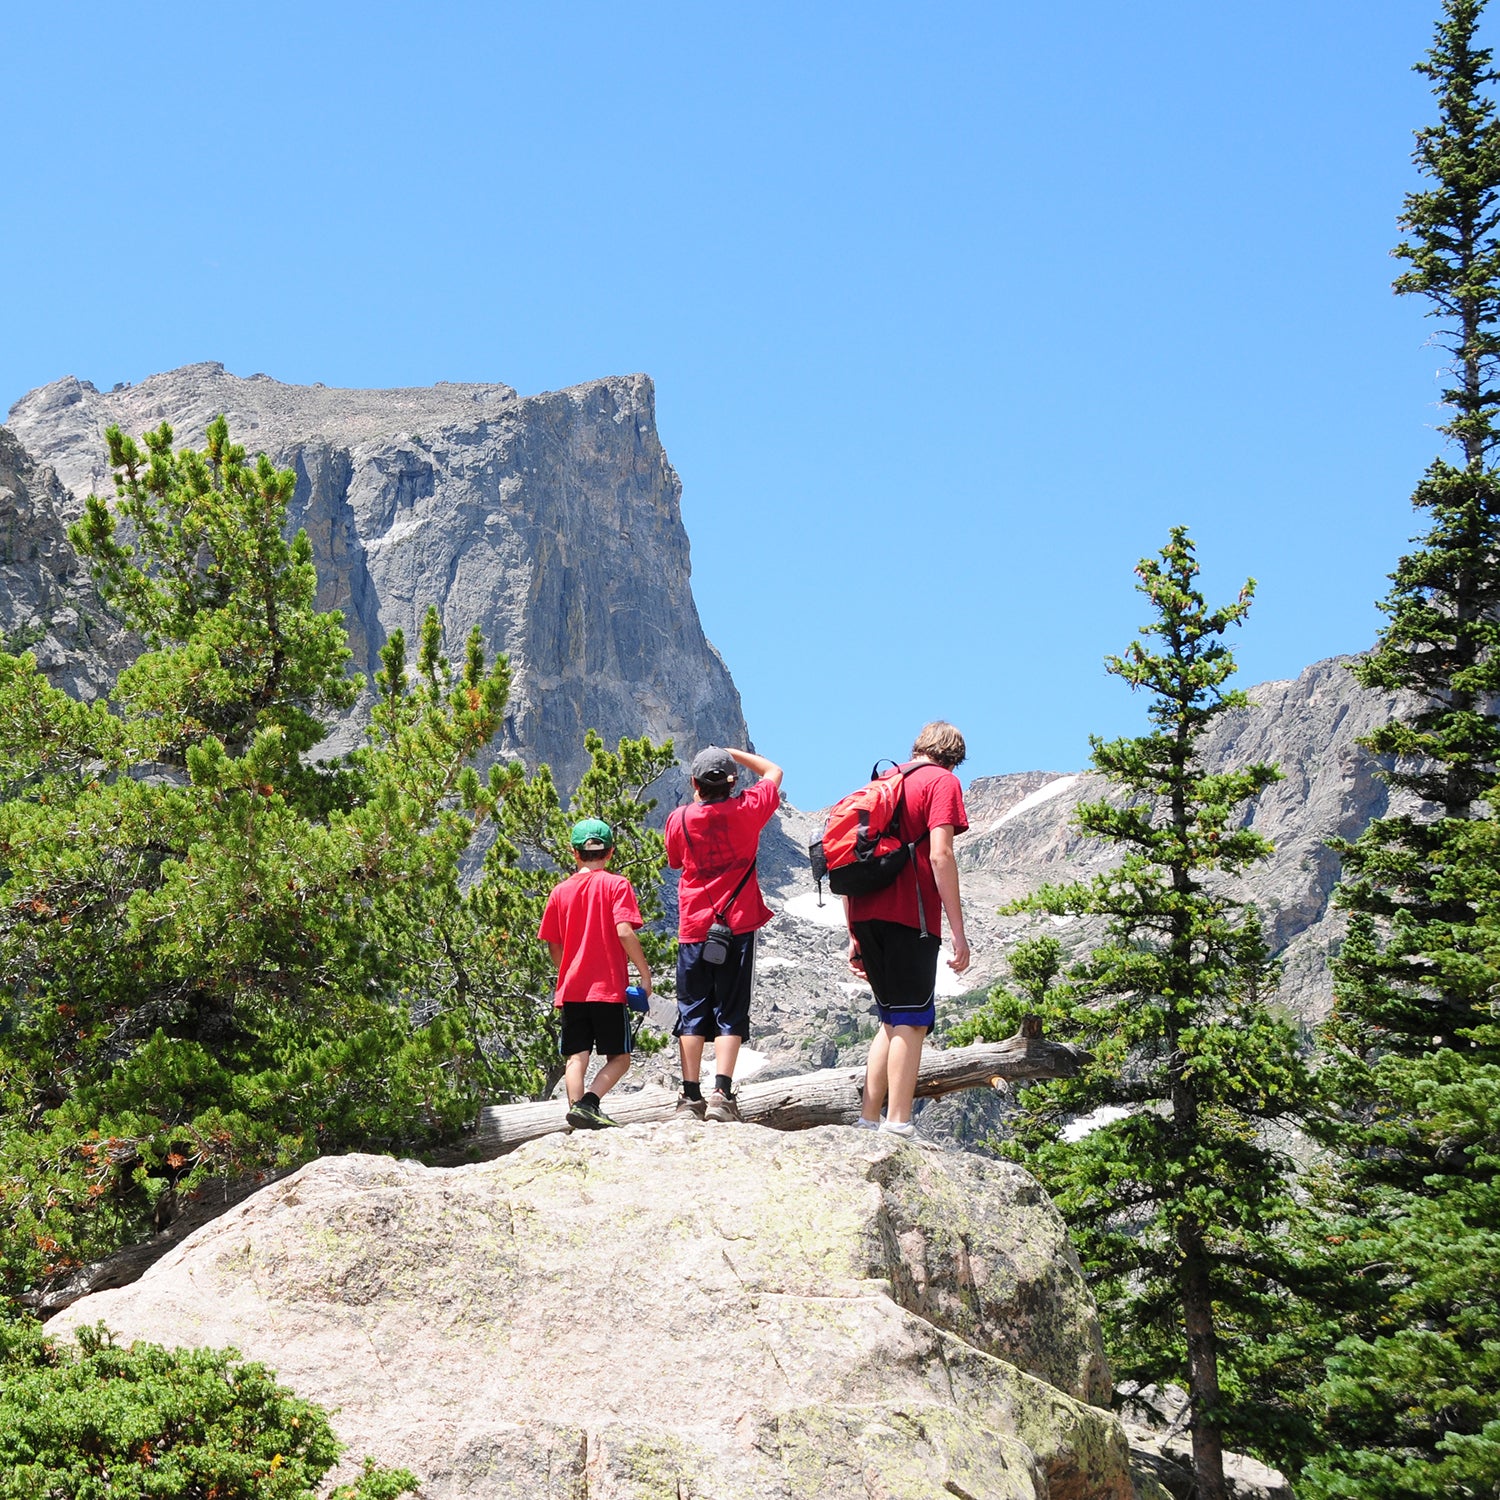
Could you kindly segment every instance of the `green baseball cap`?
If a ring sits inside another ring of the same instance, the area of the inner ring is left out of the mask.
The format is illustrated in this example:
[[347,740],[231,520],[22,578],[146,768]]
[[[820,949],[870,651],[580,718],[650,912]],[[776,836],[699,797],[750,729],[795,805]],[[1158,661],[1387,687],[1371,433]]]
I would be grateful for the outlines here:
[[609,824],[598,818],[588,818],[580,821],[571,827],[570,842],[574,848],[587,851],[591,844],[602,850],[613,849],[615,841],[614,833]]

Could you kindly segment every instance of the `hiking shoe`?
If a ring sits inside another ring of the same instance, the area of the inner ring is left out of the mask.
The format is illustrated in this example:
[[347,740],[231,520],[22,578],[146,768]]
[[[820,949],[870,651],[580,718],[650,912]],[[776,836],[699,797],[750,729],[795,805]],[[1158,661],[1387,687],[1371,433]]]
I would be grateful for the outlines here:
[[854,1124],[854,1128],[866,1131],[878,1131],[882,1123],[878,1120],[866,1120],[862,1116],[857,1118]]
[[880,1132],[903,1137],[911,1137],[915,1135],[915,1129],[913,1124],[909,1122],[898,1122],[887,1120],[879,1126]]
[[701,1120],[705,1117],[708,1102],[701,1098],[693,1099],[684,1094],[679,1094],[675,1110],[675,1117],[690,1117]]
[[616,1127],[619,1123],[607,1115],[599,1108],[590,1105],[582,1100],[570,1106],[565,1117],[568,1124],[575,1129],[599,1129]]
[[734,1096],[725,1094],[716,1088],[706,1105],[705,1119],[721,1122],[740,1122],[741,1117],[737,1100]]

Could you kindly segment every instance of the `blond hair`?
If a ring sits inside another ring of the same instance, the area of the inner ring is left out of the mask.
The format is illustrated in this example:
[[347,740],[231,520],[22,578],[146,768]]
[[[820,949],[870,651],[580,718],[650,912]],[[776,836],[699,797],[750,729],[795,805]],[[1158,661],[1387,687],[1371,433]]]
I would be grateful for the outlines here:
[[925,757],[951,771],[966,759],[966,744],[959,730],[946,721],[932,721],[922,728],[912,746],[912,757]]

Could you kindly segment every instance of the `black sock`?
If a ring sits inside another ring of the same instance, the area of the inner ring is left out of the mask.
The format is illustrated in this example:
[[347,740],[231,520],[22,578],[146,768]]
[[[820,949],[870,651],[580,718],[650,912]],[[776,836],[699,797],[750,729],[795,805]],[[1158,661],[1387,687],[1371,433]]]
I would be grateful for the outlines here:
[[732,1097],[732,1077],[728,1075],[715,1074],[715,1089],[726,1097]]
[[697,1081],[684,1080],[682,1085],[684,1096],[690,1100],[701,1101],[702,1097],[701,1084]]
[[591,1091],[586,1091],[582,1097],[579,1104],[597,1111],[600,1107],[600,1100],[598,1095]]

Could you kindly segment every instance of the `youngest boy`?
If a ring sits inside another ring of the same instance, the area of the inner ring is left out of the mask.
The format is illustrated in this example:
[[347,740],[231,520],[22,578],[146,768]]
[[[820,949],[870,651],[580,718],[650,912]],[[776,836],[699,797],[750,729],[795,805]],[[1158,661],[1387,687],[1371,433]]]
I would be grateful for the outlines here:
[[[575,1128],[598,1129],[618,1124],[601,1110],[600,1100],[628,1071],[632,1046],[631,1016],[626,1003],[627,957],[633,962],[647,995],[652,987],[651,973],[636,931],[643,925],[634,889],[628,880],[606,869],[613,852],[614,833],[605,821],[593,817],[574,824],[569,837],[579,869],[550,892],[537,936],[546,942],[558,973],[555,1004],[562,1009],[561,1051],[566,1060],[567,1122]],[[584,1083],[591,1050],[607,1058],[587,1092]]]

